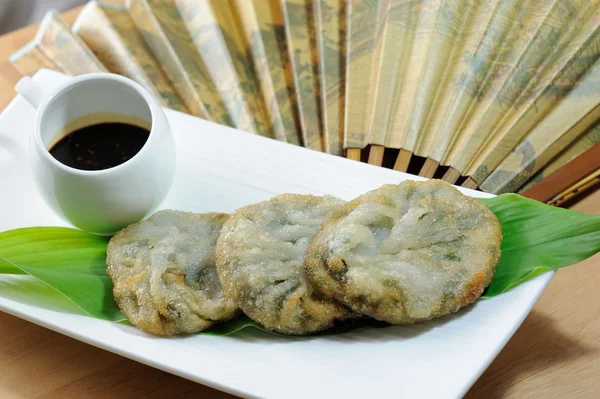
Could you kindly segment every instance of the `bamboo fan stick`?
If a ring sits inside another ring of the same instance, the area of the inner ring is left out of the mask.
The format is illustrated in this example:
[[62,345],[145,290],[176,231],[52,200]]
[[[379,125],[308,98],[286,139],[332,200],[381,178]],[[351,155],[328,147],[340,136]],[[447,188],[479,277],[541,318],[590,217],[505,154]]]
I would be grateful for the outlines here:
[[[179,30],[184,28],[189,34],[191,49],[202,59],[210,80],[212,80],[220,98],[235,126],[241,130],[265,136],[272,137],[270,126],[266,119],[262,103],[258,97],[255,82],[251,68],[246,65],[247,59],[244,51],[239,27],[232,14],[232,8],[228,2],[205,0],[172,0],[171,12],[175,12],[177,22],[183,25],[172,27]],[[153,5],[159,6],[159,0],[152,0]]]
[[[373,93],[368,104],[367,126],[368,128],[366,142],[372,145],[385,147],[391,121],[394,112],[398,106],[398,90],[409,64],[408,59],[411,49],[414,32],[419,13],[412,10],[412,5],[403,0],[391,0],[382,5],[382,17],[375,49],[373,71],[369,90]],[[379,158],[373,158],[371,162],[379,161]]]
[[385,147],[377,145],[372,145],[370,148],[369,152],[368,163],[373,165],[380,166],[382,165],[383,161]]
[[173,87],[192,114],[227,126],[238,126],[233,121],[223,103],[219,94],[210,77],[202,59],[196,51],[189,33],[186,29],[172,0],[128,0],[128,10],[131,17],[155,59],[161,66],[165,74]]
[[189,112],[175,92],[148,49],[124,6],[119,4],[109,4],[94,2],[90,2],[83,8],[73,26],[73,30],[87,45],[110,72],[119,74],[128,77],[141,85],[158,99],[164,106],[184,112]]
[[[529,129],[544,115],[560,93],[552,86],[549,95],[544,95],[545,90],[554,78],[571,59],[572,55],[589,36],[589,27],[596,23],[587,24],[591,3],[576,8],[573,13],[565,14],[560,4],[552,0],[541,0],[541,4],[527,3],[521,5],[506,40],[512,44],[502,57],[503,64],[508,66],[505,71],[496,67],[493,75],[487,78],[486,92],[479,103],[478,110],[466,125],[460,154],[455,153],[456,160],[450,163],[480,184],[484,179],[526,134]],[[569,84],[568,80],[560,80],[561,85]],[[581,23],[573,24],[571,17],[575,18]],[[529,110],[528,119],[521,118]],[[511,128],[515,121],[521,122]]]
[[466,188],[473,189],[477,189],[478,187],[478,185],[476,181],[470,177],[467,177],[465,181],[463,182],[461,186]]
[[[250,52],[249,45],[242,30],[241,22],[231,1],[215,0],[210,0],[205,3],[212,13],[211,18],[205,18],[208,24],[217,23],[219,28],[215,31],[223,38],[220,49],[224,51],[233,67],[237,85],[236,89],[242,94],[243,101],[234,98],[233,101],[245,103],[248,114],[258,134],[268,137],[274,137],[273,129],[267,108],[260,93],[257,84],[256,72],[252,63],[248,56]],[[184,12],[188,10],[195,10],[199,15],[195,18],[204,17],[204,7],[199,7],[201,0],[177,0],[180,8],[184,5],[187,7]],[[196,33],[192,38],[198,38],[197,47],[206,46],[206,42],[215,40],[211,34]],[[228,85],[235,84],[229,75]],[[219,78],[226,76],[223,72],[219,71]],[[219,63],[213,59],[210,54],[212,62]]]
[[[414,93],[413,107],[406,117],[407,121],[405,129],[404,148],[413,150],[414,155],[430,158],[425,165],[424,173],[433,176],[438,159],[431,158],[428,144],[436,139],[438,132],[427,129],[429,121],[433,119],[438,101],[443,97],[443,91],[451,88],[445,86],[450,79],[454,60],[461,56],[463,39],[469,18],[476,7],[472,2],[462,1],[443,1],[439,9],[430,15],[431,22],[421,24],[421,29],[425,30],[428,41],[419,41],[418,45],[423,45],[422,52],[417,55],[424,58]],[[415,61],[411,60],[411,68]],[[414,83],[408,81],[409,85]]]
[[322,127],[325,149],[329,154],[343,155],[343,143],[344,131],[343,127],[344,113],[345,88],[344,84],[345,80],[346,41],[346,0],[312,0],[315,9],[316,37],[318,52],[320,94],[322,117]]
[[[403,119],[410,110],[405,103],[407,98],[403,93],[407,86],[413,83],[406,76],[413,73],[412,68],[419,68],[412,64],[412,58],[416,48],[423,44],[423,38],[415,38],[417,31],[421,32],[424,24],[423,20],[427,20],[431,10],[436,10],[437,6],[429,0],[422,2],[412,2],[404,0],[390,0],[387,5],[383,7],[384,15],[376,49],[374,80],[370,85],[370,90],[375,94],[369,103],[370,110],[368,122],[369,129],[367,142],[373,145],[381,145],[387,148],[401,148],[403,143],[403,131],[398,126],[398,114]],[[407,171],[412,153],[403,147],[399,152],[394,168],[401,171]]]
[[376,63],[376,52],[382,20],[387,9],[389,0],[375,0],[367,2],[349,2],[347,8],[346,79],[344,125],[344,147],[351,149],[363,149],[367,143],[367,136],[369,129],[369,114],[370,106],[373,102],[374,91],[373,83],[376,79],[374,68]]
[[[448,75],[446,82],[442,81],[437,93],[436,104],[430,113],[426,127],[428,133],[417,149],[422,153],[446,166],[453,166],[446,160],[461,134],[460,127],[467,114],[472,102],[476,100],[480,74],[486,71],[486,57],[490,57],[493,49],[489,42],[484,42],[487,33],[493,29],[496,34],[500,33],[493,23],[498,15],[502,15],[508,1],[498,0],[488,0],[490,1],[462,2],[468,5],[466,20],[462,35],[445,69]],[[444,178],[451,182],[455,182],[461,175],[452,167]],[[450,6],[455,2],[449,2]]]
[[[549,164],[561,151],[589,135],[591,141],[596,133],[600,138],[600,126],[593,127],[600,118],[600,104],[590,104],[589,100],[582,103],[581,99],[586,97],[590,100],[597,102],[597,99],[586,96],[582,97],[576,92],[581,88],[588,90],[586,86],[587,82],[583,80],[579,88],[569,93],[568,97],[575,96],[574,101],[564,101],[558,106],[553,109],[551,113],[530,132],[526,139],[517,146],[513,151],[488,177],[479,187],[484,191],[497,194],[516,191],[523,183]],[[592,110],[581,119],[577,120],[582,112],[586,112],[591,106]],[[580,153],[586,149],[583,148]]]
[[51,11],[46,14],[40,25],[38,32],[34,41],[44,55],[51,60],[61,70],[71,75],[78,75],[93,72],[108,72],[103,65],[81,39],[71,32],[71,29],[57,12]]
[[283,25],[283,16],[279,0],[234,0],[233,4],[243,32],[245,36],[245,40],[262,93],[263,100],[266,105],[275,137],[279,140],[298,145],[302,142],[300,129],[296,122],[296,105],[293,94],[294,87],[290,61],[286,51],[281,51],[287,46]]
[[[560,103],[567,93],[577,87],[580,81],[594,65],[597,58],[600,38],[597,34],[600,30],[600,1],[589,2],[574,10],[572,17],[567,17],[554,7],[550,8],[543,22],[523,53],[518,63],[499,91],[497,97],[502,104],[514,105],[510,107],[490,107],[476,130],[488,133],[464,172],[481,184],[519,142]],[[523,68],[528,68],[527,80],[521,77]],[[582,98],[596,99],[589,91]],[[579,20],[577,24],[572,23],[572,18]],[[551,35],[559,29],[560,35]],[[555,90],[560,86],[560,91]]]
[[408,153],[414,153],[416,141],[419,131],[411,126],[411,122],[416,116],[425,113],[424,92],[420,90],[421,86],[428,86],[421,80],[428,65],[435,62],[433,56],[429,51],[436,51],[435,40],[435,34],[440,20],[445,14],[447,2],[436,0],[422,0],[411,12],[415,13],[416,21],[414,25],[415,33],[411,34],[412,38],[411,48],[407,59],[402,61],[409,63],[395,93],[396,98],[388,135],[386,142],[387,146],[402,149],[396,163],[403,171],[408,164],[404,162]]
[[[418,134],[420,129],[409,130],[408,120],[412,118],[414,112],[425,112],[425,98],[415,100],[416,92],[426,97],[428,88],[419,89],[423,73],[434,58],[428,56],[430,52],[436,53],[445,49],[444,40],[445,34],[440,33],[436,40],[433,38],[439,27],[439,21],[444,18],[445,2],[427,0],[412,5],[402,1],[392,1],[384,30],[383,42],[386,48],[382,50],[379,85],[377,85],[378,95],[375,114],[372,125],[371,142],[379,140],[377,134],[384,133],[386,146],[397,148],[401,147],[393,169],[406,172],[410,163]],[[433,176],[436,167],[429,161],[424,172]],[[436,65],[436,68],[447,67],[441,59]],[[434,70],[426,76],[438,75]],[[433,79],[428,79],[429,85],[433,85]],[[398,35],[403,40],[397,40]]]
[[324,141],[322,133],[320,105],[317,96],[319,92],[317,53],[315,30],[315,18],[313,5],[310,0],[281,0],[282,7],[285,23],[285,29],[288,45],[289,57],[291,61],[299,116],[303,137],[303,146],[320,151],[324,151]]
[[49,69],[61,72],[65,72],[59,67],[48,57],[44,53],[37,45],[35,42],[31,42],[10,56],[9,61],[23,76],[33,76],[39,69]]
[[377,166],[382,166],[385,147],[383,146],[385,136],[381,135],[377,139],[374,131],[375,125],[374,119],[377,115],[376,109],[379,102],[383,84],[391,84],[387,79],[388,71],[384,64],[387,60],[385,56],[385,51],[389,45],[390,33],[390,24],[388,19],[390,16],[390,8],[393,4],[393,0],[385,0],[380,3],[376,21],[374,42],[372,44],[372,51],[373,51],[371,64],[372,72],[370,77],[369,88],[367,99],[367,105],[365,126],[366,130],[364,144],[372,144],[369,150],[368,163]]
[[559,153],[558,153],[537,172],[523,181],[517,190],[511,190],[521,195],[541,181],[543,181],[548,177],[568,163],[582,154],[594,145],[600,141],[600,123],[593,128],[590,129],[579,137],[568,146],[561,148]]
[[40,41],[40,45],[45,53],[62,69],[73,75],[76,75],[93,72],[107,72],[107,70],[80,38],[73,34],[70,28],[58,13],[50,12],[41,25],[40,29],[42,33]]
[[[439,83],[439,76],[442,70],[448,68],[447,60],[452,54],[452,46],[446,41],[459,31],[468,14],[459,8],[455,10],[450,11],[456,4],[444,1],[424,0],[414,9],[408,21],[411,46],[405,61],[406,65],[396,90],[394,102],[395,106],[386,143],[390,146],[401,149],[394,166],[396,170],[407,171],[414,151],[420,141],[425,139],[420,135],[426,134],[421,128],[428,119],[430,109],[437,96],[435,88]],[[431,159],[424,165],[423,174],[433,176],[437,168],[437,159]],[[429,153],[422,153],[423,156],[429,156]]]
[[549,200],[548,205],[559,206],[563,204],[574,197],[588,190],[596,185],[600,182],[600,169],[591,175],[582,180],[572,187],[561,193],[550,201]]
[[346,156],[347,158],[352,160],[359,161],[361,160],[361,149],[359,148],[348,148],[347,151]]
[[418,88],[423,102],[418,102],[425,112],[412,119],[410,128],[419,130],[416,142],[415,154],[439,163],[448,149],[455,131],[444,129],[444,123],[458,98],[459,88],[469,64],[469,55],[474,53],[490,19],[497,7],[499,0],[481,2],[459,1],[447,1],[444,7],[451,12],[443,12],[436,27],[435,37],[428,58],[432,61],[427,64],[427,68],[423,75],[422,80],[425,84]]
[[442,177],[442,181],[443,180],[449,183],[453,184],[461,177],[461,173],[453,167],[449,167],[448,169]]
[[600,141],[579,156],[563,166],[546,178],[523,192],[521,195],[543,202],[547,202],[558,196],[561,192],[569,191],[568,188],[576,185],[587,177],[597,172],[600,168]]
[[539,16],[540,10],[545,13],[554,0],[543,0],[533,3],[524,3],[518,0],[506,0],[499,3],[482,36],[479,44],[470,56],[464,75],[460,77],[459,97],[453,106],[449,119],[445,121],[443,131],[451,131],[452,139],[447,151],[441,160],[442,164],[452,166],[463,173],[488,133],[476,129],[491,107],[501,107],[505,105],[498,96],[499,90],[517,64],[528,44],[544,19]]
[[440,164],[436,161],[430,158],[427,158],[418,175],[422,177],[431,178],[433,177],[436,171]]
[[393,169],[398,171],[405,172],[409,169],[408,168],[410,161],[412,157],[412,152],[404,150],[405,149],[400,149],[399,153],[395,162]]

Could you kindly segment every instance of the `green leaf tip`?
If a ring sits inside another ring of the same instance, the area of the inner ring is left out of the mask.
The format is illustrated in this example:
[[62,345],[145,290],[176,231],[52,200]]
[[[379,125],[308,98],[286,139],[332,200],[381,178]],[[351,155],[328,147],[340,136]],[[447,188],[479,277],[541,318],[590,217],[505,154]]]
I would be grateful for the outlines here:
[[499,220],[503,231],[503,238],[501,246],[501,258],[491,283],[482,297],[495,296],[547,271],[554,270],[580,262],[600,251],[600,215],[589,215],[566,209],[555,207],[515,194],[504,194],[491,198],[479,199],[495,213]]
[[32,227],[0,232],[0,273],[29,274],[66,297],[88,314],[97,318],[113,321],[125,320],[114,301],[112,293],[112,283],[106,272],[106,253],[108,238],[94,235],[75,229],[60,227]]

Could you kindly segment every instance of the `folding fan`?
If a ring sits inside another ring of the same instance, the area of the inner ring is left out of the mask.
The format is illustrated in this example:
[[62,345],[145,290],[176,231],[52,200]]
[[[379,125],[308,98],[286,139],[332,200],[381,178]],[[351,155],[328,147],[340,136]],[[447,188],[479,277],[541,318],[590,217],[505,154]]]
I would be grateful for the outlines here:
[[[537,183],[584,153],[587,160],[600,158],[600,100],[600,0],[131,0],[126,5],[91,2],[82,10],[72,29],[54,11],[47,14],[35,39],[10,59],[23,74],[31,74],[43,67],[74,75],[105,70],[133,78],[161,100],[163,105],[252,133],[321,151],[492,192],[528,192]],[[588,167],[563,186],[592,187],[600,180],[599,166]]]

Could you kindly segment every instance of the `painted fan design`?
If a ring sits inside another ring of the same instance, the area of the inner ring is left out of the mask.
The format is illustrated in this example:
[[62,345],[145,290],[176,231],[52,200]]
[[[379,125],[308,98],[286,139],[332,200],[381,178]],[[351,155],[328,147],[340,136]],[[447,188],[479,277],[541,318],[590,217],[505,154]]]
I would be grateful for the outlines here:
[[[131,0],[125,5],[91,2],[82,10],[72,29],[53,11],[46,16],[35,39],[10,59],[24,75],[46,67],[74,75],[105,70],[131,77],[159,98],[163,105],[248,132],[326,152],[495,193],[524,191],[584,152],[592,151],[600,157],[600,1],[596,0],[224,0]],[[591,186],[600,179],[597,165],[588,167],[582,183]]]

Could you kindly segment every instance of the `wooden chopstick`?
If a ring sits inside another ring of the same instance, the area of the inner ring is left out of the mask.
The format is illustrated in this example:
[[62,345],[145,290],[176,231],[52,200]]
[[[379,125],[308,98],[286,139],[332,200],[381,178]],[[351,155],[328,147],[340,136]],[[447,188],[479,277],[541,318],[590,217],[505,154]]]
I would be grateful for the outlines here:
[[[600,142],[599,142],[560,168],[549,176],[522,193],[523,196],[547,203],[554,200],[562,194],[566,195],[570,192],[576,193],[573,188],[582,184],[589,188],[584,182],[589,177],[594,175],[600,168]],[[582,185],[578,192],[581,192],[583,187]]]
[[548,202],[548,205],[559,206],[581,193],[596,185],[598,183],[600,183],[600,169],[583,179],[579,182],[561,193]]

